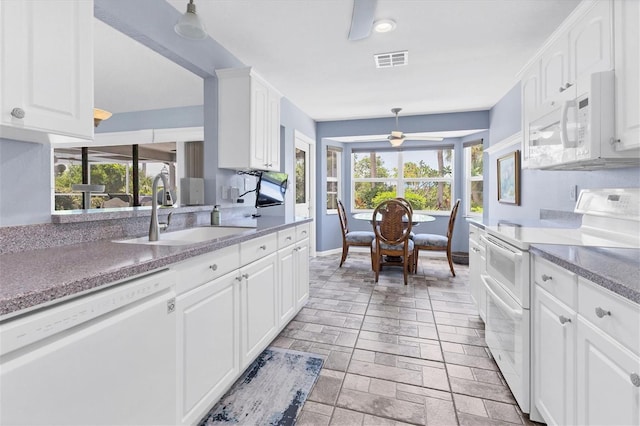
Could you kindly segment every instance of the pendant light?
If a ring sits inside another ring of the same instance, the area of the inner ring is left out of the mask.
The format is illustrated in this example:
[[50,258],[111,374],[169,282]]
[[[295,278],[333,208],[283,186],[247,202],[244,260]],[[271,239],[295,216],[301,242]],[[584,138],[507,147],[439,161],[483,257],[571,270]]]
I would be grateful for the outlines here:
[[190,0],[187,6],[187,10],[178,20],[174,27],[176,33],[185,38],[196,40],[206,39],[207,35],[204,25],[196,13],[196,7],[192,0]]
[[108,111],[100,109],[94,108],[94,115],[93,113],[94,119],[94,127],[98,127],[99,124],[104,120],[105,120],[109,119],[112,115],[112,113]]

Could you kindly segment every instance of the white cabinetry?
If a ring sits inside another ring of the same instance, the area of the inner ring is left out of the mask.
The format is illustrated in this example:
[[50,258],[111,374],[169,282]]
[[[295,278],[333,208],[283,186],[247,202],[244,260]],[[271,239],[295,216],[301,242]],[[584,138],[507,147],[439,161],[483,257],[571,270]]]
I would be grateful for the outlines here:
[[470,292],[477,306],[481,318],[485,321],[486,313],[486,292],[480,276],[485,272],[485,247],[480,237],[485,235],[485,230],[470,224],[469,229],[469,278]]
[[[308,259],[305,272],[300,259],[302,241],[297,241],[300,227],[308,230],[308,223],[248,240],[180,263],[173,267],[178,276],[176,309],[178,318],[177,337],[178,416],[176,424],[196,424],[242,373],[245,368],[254,360],[298,312],[297,291],[304,277],[308,289]],[[284,248],[276,253],[279,240]]]
[[212,405],[234,381],[240,373],[240,301],[239,292],[240,280],[238,269],[240,265],[239,246],[235,245],[182,262],[172,267],[178,277],[176,289],[178,294],[176,301],[177,327],[177,374],[178,380],[177,415],[176,424],[195,424],[210,409]]
[[615,95],[616,137],[619,141],[617,150],[635,149],[640,148],[640,17],[640,2],[636,0],[614,1],[615,82]]
[[533,399],[531,419],[551,424],[610,425],[640,424],[640,306],[536,256],[534,260],[533,277],[535,283],[533,317]]
[[242,323],[242,356],[241,365],[243,369],[261,352],[276,335],[278,331],[277,298],[276,286],[277,280],[277,255],[273,253],[241,269],[241,301]]
[[[541,59],[542,83],[541,102],[545,103],[556,98],[569,87],[578,84],[581,76],[587,76],[595,72],[608,70],[613,68],[612,19],[611,1],[584,2],[587,6],[582,15],[580,10],[575,16],[580,14],[578,19],[570,24],[567,29],[559,33],[558,37],[542,55]],[[582,93],[578,87],[578,94]]]
[[577,278],[574,274],[535,256],[533,264],[534,289],[533,302],[533,378],[533,401],[531,415],[532,420],[543,421],[549,424],[575,424],[575,399],[574,395],[576,330]]
[[33,0],[29,1],[0,1],[0,115],[0,137],[42,143],[88,139],[93,139],[93,0],[59,1]]
[[179,414],[178,424],[196,424],[212,405],[233,382],[240,372],[239,362],[240,306],[238,273],[234,271],[201,286],[177,299],[176,307],[178,316],[178,330],[177,334],[180,396],[178,400]]
[[[614,7],[611,0],[586,0],[581,3],[546,42],[521,75],[522,125],[523,142],[522,147],[523,167],[528,167],[530,139],[529,131],[531,122],[552,111],[563,101],[575,99],[589,89],[589,76],[596,72],[612,70],[614,66],[613,11]],[[638,34],[637,24],[638,12],[633,18],[624,18],[630,22],[620,29],[616,20],[616,35],[619,30],[624,34],[616,37],[616,75],[618,64],[618,51],[625,50],[622,57],[629,56],[636,59],[621,59],[629,70],[620,82],[621,90],[638,93],[638,73],[632,74],[638,67],[638,47],[637,40],[620,44],[618,38],[626,39]],[[637,95],[623,101],[628,112],[625,123],[618,126],[631,130],[636,127],[639,120]],[[621,0],[621,7],[632,13],[637,4],[636,0]],[[633,77],[635,77],[635,92],[633,92]]]
[[296,287],[297,309],[298,310],[304,306],[308,300],[309,294],[309,242],[310,226],[308,223],[296,226],[296,240],[297,238],[294,268],[294,274],[296,282]]
[[287,324],[301,308],[306,304],[309,294],[309,224],[304,224],[278,232],[278,236],[280,249],[278,253],[279,274],[280,278],[279,291],[279,319],[281,327]]
[[577,337],[577,416],[576,423],[583,425],[609,424],[614,425],[640,425],[640,306],[591,283],[586,280],[580,279],[578,330]]
[[295,228],[290,228],[278,232],[279,249],[278,253],[279,287],[278,305],[279,323],[284,324],[294,317],[296,310],[297,303],[296,292],[296,280],[293,273],[296,260],[296,254],[297,248],[294,243],[295,241]]
[[280,104],[281,94],[272,87],[249,67],[247,68],[217,70],[218,84],[218,166],[222,168],[237,169],[280,170]]

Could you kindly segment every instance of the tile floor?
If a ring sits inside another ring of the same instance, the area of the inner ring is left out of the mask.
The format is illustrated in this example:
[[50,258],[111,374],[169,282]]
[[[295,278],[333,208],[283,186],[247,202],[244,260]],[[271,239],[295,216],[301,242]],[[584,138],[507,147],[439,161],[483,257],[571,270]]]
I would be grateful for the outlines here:
[[311,259],[310,270],[311,285],[309,302],[271,345],[323,355],[325,361],[319,379],[298,417],[297,425],[495,425],[532,424],[519,410],[511,393],[486,347],[484,340],[484,325],[477,314],[468,291],[468,266],[455,265],[456,277],[451,277],[446,259],[442,257],[421,258],[418,271],[404,287],[401,268],[387,268],[382,271],[378,284],[374,283],[368,253],[350,253],[343,267],[339,269],[339,254]]

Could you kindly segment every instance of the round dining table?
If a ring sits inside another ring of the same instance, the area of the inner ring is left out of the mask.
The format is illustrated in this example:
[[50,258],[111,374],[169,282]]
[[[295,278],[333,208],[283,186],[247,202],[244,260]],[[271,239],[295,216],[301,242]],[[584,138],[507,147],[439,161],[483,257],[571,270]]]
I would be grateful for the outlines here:
[[[431,222],[436,220],[435,216],[431,216],[426,214],[416,213],[412,213],[412,225],[415,225],[426,222]],[[359,213],[352,214],[354,219],[372,221],[373,212],[363,212]],[[382,215],[378,214],[377,220],[382,220]],[[406,216],[402,219],[406,221]]]

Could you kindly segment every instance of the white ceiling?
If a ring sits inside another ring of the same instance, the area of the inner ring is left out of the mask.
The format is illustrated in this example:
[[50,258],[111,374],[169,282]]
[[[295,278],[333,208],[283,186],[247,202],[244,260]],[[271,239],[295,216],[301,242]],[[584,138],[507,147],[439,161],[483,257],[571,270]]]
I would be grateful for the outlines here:
[[[304,112],[318,121],[392,116],[391,107],[403,107],[402,115],[490,109],[517,82],[516,75],[551,33],[578,4],[580,0],[378,0],[375,19],[390,18],[397,22],[397,30],[386,34],[373,33],[368,39],[357,41],[348,41],[353,2],[349,0],[195,0],[198,14],[204,21],[209,34],[243,62],[251,66]],[[118,112],[202,104],[202,80],[104,24],[96,22],[96,106]],[[385,69],[375,69],[373,55],[398,50],[409,50],[409,66]],[[170,4],[183,13],[189,0],[168,0]]]

